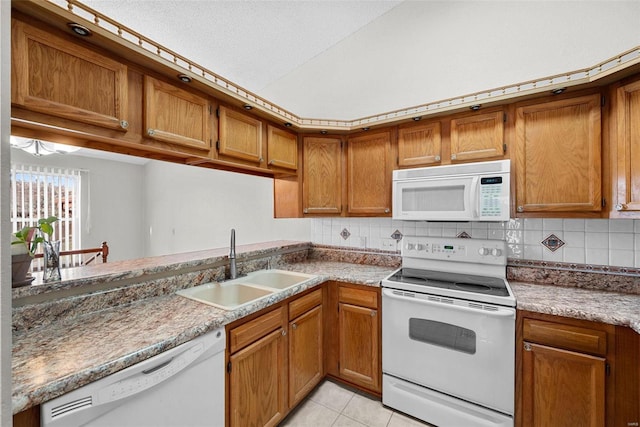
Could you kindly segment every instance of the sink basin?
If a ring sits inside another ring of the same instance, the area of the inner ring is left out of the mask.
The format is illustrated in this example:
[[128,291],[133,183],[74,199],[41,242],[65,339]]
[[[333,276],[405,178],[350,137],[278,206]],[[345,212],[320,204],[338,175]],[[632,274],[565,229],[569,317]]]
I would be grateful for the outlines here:
[[248,274],[247,276],[242,278],[233,280],[252,285],[274,289],[282,290],[305,282],[316,277],[317,276],[302,273],[292,272],[281,270],[260,270]]
[[226,310],[232,310],[278,291],[300,284],[317,277],[317,276],[281,270],[261,270],[250,273],[246,276],[221,283],[209,283],[178,291],[175,294]]
[[227,310],[232,310],[273,293],[273,291],[237,283],[222,284],[216,283],[205,284],[175,292],[179,295],[210,305]]

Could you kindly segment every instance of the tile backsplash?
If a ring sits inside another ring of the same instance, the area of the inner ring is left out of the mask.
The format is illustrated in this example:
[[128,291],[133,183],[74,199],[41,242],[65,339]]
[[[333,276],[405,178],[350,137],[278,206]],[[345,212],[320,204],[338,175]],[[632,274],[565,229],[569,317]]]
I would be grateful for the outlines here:
[[448,222],[398,221],[387,218],[314,218],[312,228],[312,239],[315,244],[389,250],[401,250],[397,239],[402,235],[454,237],[464,233],[474,238],[498,239],[507,241],[510,258],[583,264],[590,264],[640,268],[640,219],[513,219],[503,222]]

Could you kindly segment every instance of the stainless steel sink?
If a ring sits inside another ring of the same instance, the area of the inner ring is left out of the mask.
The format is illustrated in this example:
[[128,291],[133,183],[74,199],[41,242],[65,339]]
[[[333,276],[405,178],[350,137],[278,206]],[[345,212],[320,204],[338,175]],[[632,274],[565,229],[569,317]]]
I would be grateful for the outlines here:
[[209,283],[178,291],[175,294],[210,305],[227,310],[232,310],[274,293],[316,278],[317,276],[281,270],[261,270],[250,273],[246,276],[220,283]]

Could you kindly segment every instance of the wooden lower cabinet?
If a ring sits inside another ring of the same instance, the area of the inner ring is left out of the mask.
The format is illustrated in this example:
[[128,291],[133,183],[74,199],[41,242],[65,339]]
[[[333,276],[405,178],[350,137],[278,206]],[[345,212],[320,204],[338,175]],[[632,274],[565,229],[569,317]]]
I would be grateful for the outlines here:
[[529,343],[525,343],[523,355],[523,407],[523,419],[522,426],[567,426],[587,426],[596,427],[605,425],[605,358]]
[[378,311],[374,309],[350,304],[340,303],[339,316],[340,355],[339,372],[342,378],[353,383],[375,391],[380,391],[380,377],[377,354],[378,340]]
[[323,288],[319,288],[293,299],[247,321],[238,321],[228,326],[227,405],[227,425],[232,427],[257,426],[277,426],[292,408],[293,409],[324,377],[323,360]]
[[286,393],[286,340],[284,330],[280,328],[270,333],[244,349],[236,353],[230,357],[231,368],[229,373],[230,395],[230,426],[275,426],[284,416],[287,410]]
[[294,407],[320,382],[324,375],[323,364],[323,325],[322,306],[319,305],[290,322],[289,327],[289,406]]
[[325,369],[328,375],[375,395],[381,395],[381,357],[380,336],[381,332],[380,313],[380,289],[367,286],[336,282],[330,282],[328,286],[327,299],[327,316],[325,324],[325,334],[326,352]]
[[637,426],[639,421],[640,343],[639,335],[629,328],[519,310],[517,315],[516,382],[516,426],[527,427],[562,426]]

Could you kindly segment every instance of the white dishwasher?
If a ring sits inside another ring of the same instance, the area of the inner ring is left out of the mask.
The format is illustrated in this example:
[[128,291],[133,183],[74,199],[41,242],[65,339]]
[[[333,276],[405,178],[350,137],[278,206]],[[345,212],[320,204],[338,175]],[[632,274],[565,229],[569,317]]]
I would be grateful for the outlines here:
[[45,403],[41,406],[42,426],[47,427],[97,426],[126,427],[159,427],[163,426],[198,427],[202,426],[223,427],[225,407],[224,400],[224,361],[225,337],[224,328],[220,328],[195,339]]

